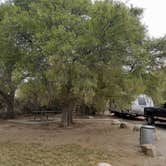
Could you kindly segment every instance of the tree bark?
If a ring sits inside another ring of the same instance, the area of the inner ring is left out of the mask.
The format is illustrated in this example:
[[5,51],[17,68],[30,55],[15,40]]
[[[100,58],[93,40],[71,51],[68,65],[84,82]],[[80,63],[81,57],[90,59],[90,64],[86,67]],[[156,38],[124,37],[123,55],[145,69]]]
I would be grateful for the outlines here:
[[9,118],[14,118],[14,103],[8,103],[7,106],[7,110],[6,117],[4,118],[11,119]]
[[7,105],[7,116],[6,114],[7,118],[14,118],[14,104],[15,92],[11,92],[11,94],[9,96],[9,101],[10,101]]
[[64,86],[62,94],[63,98],[62,96],[62,123],[63,127],[66,127],[64,128],[68,127],[73,124],[73,121],[72,114],[74,106],[73,103],[73,96],[74,98],[72,91],[72,68],[70,65],[67,72],[67,82]]
[[72,114],[73,108],[72,104],[70,102],[68,103],[64,103],[62,107],[62,117],[61,122],[63,127],[66,128],[72,125],[73,123],[73,118]]
[[9,94],[7,94],[1,90],[0,89],[0,94],[2,97],[7,109],[6,113],[5,118],[14,118],[14,103],[15,91],[13,91]]

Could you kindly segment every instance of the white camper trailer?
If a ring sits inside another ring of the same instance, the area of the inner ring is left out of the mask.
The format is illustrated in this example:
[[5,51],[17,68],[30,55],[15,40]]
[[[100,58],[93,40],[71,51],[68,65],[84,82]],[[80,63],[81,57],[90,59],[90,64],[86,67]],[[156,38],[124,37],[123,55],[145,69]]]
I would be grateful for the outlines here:
[[144,108],[147,107],[153,107],[154,105],[152,98],[144,94],[142,94],[138,96],[135,101],[132,102],[131,108],[130,112],[133,114],[138,115],[136,116],[143,115],[144,115]]
[[112,110],[110,111],[116,115],[121,115],[136,116],[143,116],[144,114],[144,108],[147,107],[153,107],[154,105],[152,98],[148,96],[145,94],[141,94],[131,103],[131,107],[129,109],[125,110],[117,110],[115,107],[115,110]]

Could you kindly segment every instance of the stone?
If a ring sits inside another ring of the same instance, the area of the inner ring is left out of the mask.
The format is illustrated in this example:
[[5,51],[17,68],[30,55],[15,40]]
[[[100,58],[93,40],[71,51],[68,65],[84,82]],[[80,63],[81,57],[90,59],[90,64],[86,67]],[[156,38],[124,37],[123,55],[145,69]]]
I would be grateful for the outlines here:
[[94,119],[94,117],[92,116],[88,116],[89,119]]
[[137,131],[136,132],[140,131],[140,129],[142,125],[136,125],[133,127],[133,131]]
[[100,163],[96,166],[112,166],[110,164],[106,163]]
[[104,115],[109,116],[110,115],[110,111],[109,110],[105,110],[107,111],[104,111]]
[[150,157],[156,157],[157,155],[157,151],[155,146],[151,144],[145,144],[141,145],[141,151],[146,155]]
[[114,119],[111,121],[112,126],[113,125],[120,125],[121,124],[120,120]]
[[121,122],[120,124],[120,128],[130,128],[130,125],[126,122]]

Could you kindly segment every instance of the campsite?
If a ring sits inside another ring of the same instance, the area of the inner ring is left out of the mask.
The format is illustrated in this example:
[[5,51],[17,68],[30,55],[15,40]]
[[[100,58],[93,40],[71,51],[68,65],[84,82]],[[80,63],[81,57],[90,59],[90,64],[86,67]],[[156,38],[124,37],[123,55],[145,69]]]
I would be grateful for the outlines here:
[[[166,156],[165,140],[166,136],[166,125],[161,122],[166,119],[165,105],[166,101],[166,37],[164,21],[160,22],[165,12],[165,2],[139,0],[18,0],[0,0],[0,166],[165,166]],[[154,24],[153,31],[149,22]],[[161,123],[158,123],[159,118]]]

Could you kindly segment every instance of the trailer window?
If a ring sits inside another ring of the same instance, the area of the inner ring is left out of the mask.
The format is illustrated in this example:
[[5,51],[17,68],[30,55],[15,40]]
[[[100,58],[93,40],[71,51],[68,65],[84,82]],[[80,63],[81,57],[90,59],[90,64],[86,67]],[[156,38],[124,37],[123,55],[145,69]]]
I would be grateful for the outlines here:
[[138,100],[138,104],[141,105],[146,105],[146,102],[144,98],[143,97],[139,97]]

